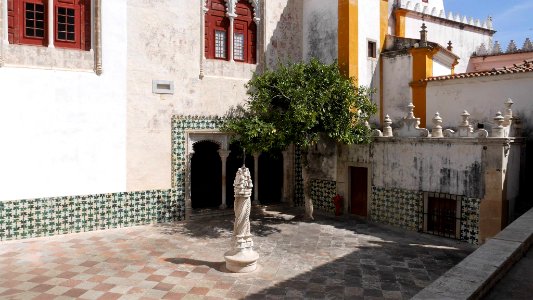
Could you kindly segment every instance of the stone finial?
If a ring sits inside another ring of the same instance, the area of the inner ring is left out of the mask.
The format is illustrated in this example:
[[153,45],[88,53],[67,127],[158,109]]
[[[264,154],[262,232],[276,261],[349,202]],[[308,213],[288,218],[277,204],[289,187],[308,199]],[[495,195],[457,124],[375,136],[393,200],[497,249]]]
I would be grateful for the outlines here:
[[494,118],[494,122],[495,126],[492,129],[492,137],[504,137],[504,129],[503,124],[505,120],[504,119],[501,112],[497,112],[495,117]]
[[427,27],[424,22],[421,27],[422,30],[420,32],[420,46],[422,47],[426,47],[427,45]]
[[461,20],[462,23],[467,24],[468,24],[468,20],[466,16],[463,16]]
[[438,8],[434,7],[433,8],[431,11],[431,15],[433,16],[437,16],[437,9]]
[[428,6],[424,6],[422,10],[423,15],[424,14],[428,14]]
[[440,10],[439,15],[437,15],[441,18],[446,18],[445,11],[444,10]]
[[454,17],[453,12],[449,11],[447,17],[448,20],[454,20]]
[[421,12],[420,4],[418,2],[416,5],[415,3],[414,10],[414,11],[419,12]]
[[487,28],[491,30],[493,29],[493,20],[491,16],[488,16],[487,21],[486,19]]
[[468,24],[473,26],[474,24],[474,18],[473,17],[469,17],[468,20]]
[[474,25],[477,27],[482,27],[482,25],[480,19],[476,19]]
[[443,137],[442,124],[443,122],[441,117],[440,116],[439,112],[436,112],[436,113],[433,119],[432,120],[434,126],[432,130],[432,135],[430,135],[434,138],[441,138]]
[[412,5],[411,1],[407,1],[406,5],[405,6],[406,9],[411,10],[412,6]]
[[517,52],[518,49],[515,42],[513,41],[515,40],[511,40],[507,48],[506,53],[512,53]]
[[458,127],[458,131],[456,132],[450,129],[446,129],[443,134],[445,137],[466,138],[488,138],[488,132],[484,129],[479,129],[474,131],[470,123],[469,119],[470,115],[465,109],[461,115],[462,120]]
[[488,51],[485,44],[483,42],[478,49],[476,54],[479,56],[483,56],[488,54]]
[[462,121],[459,126],[459,132],[458,130],[459,137],[469,137],[473,131],[472,127],[470,124],[469,119],[470,115],[465,109],[461,115]]
[[391,125],[392,125],[392,121],[388,114],[385,118],[384,121],[383,134],[384,137],[393,137],[393,133]]
[[407,107],[409,111],[408,112],[407,116],[403,118],[403,121],[400,128],[396,129],[394,132],[396,133],[395,136],[402,137],[429,137],[429,131],[424,128],[419,128],[420,122],[420,118],[416,118],[414,115],[414,110],[415,106],[411,102]]
[[453,49],[453,44],[451,40],[448,42],[448,45],[447,50],[452,51]]
[[501,46],[498,41],[495,41],[494,45],[492,49],[492,54],[501,54],[502,52]]
[[454,21],[459,22],[461,22],[461,15],[458,13],[457,13],[454,18]]
[[530,39],[531,38],[526,38],[526,39],[522,47],[522,51],[533,51],[533,44]]

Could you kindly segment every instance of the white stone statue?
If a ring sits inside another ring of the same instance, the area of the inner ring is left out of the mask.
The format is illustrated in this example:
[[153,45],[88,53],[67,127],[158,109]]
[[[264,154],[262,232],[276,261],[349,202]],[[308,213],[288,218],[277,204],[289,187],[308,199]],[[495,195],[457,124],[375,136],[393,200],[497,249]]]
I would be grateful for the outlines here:
[[249,219],[251,206],[251,202],[250,198],[253,186],[251,176],[248,168],[243,165],[237,172],[234,183],[234,187],[235,199],[234,203],[235,219],[233,237],[231,243],[232,249],[228,251],[224,254],[227,269],[232,272],[243,273],[253,272],[257,267],[257,261],[259,257],[258,253],[253,250],[253,243],[250,231],[250,223]]

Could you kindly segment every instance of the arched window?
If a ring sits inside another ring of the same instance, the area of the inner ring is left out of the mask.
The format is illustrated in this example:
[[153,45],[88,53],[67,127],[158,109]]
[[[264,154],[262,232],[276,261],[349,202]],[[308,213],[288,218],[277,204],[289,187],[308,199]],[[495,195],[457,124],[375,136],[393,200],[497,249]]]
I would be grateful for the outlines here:
[[234,60],[254,64],[256,63],[256,53],[257,27],[254,21],[254,8],[248,0],[240,0],[236,5],[236,14],[237,16],[234,21],[234,37],[233,44]]
[[224,0],[208,0],[207,11],[205,22],[205,54],[206,58],[228,60],[228,45],[229,23],[230,25],[229,19],[226,15],[226,8]]
[[[254,20],[254,8],[249,0],[207,0],[207,12],[205,16],[205,57],[208,59],[218,59],[256,64],[257,26]],[[230,13],[226,13],[226,1],[230,1],[229,6]],[[233,36],[229,35],[233,32]],[[229,49],[232,49],[231,53]]]

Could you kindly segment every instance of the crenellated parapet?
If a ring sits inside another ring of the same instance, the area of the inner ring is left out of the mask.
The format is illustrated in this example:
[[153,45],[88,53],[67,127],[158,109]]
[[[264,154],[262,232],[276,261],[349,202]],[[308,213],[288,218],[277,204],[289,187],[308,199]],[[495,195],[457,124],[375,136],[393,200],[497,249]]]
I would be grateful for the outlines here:
[[455,22],[474,27],[481,28],[489,30],[493,30],[493,24],[492,19],[493,18],[489,17],[485,20],[475,19],[473,17],[463,16],[458,13],[456,14],[450,11],[447,12],[443,9],[439,7],[435,7],[428,5],[423,4],[408,0],[398,0],[396,3],[396,7],[402,9],[422,14],[422,15],[429,16]]
[[392,121],[388,115],[385,117],[383,131],[375,129],[373,133],[375,137],[379,137],[390,138],[394,137],[407,138],[475,138],[479,139],[520,137],[521,133],[521,124],[520,119],[513,115],[512,106],[514,103],[512,99],[508,99],[504,104],[505,108],[504,113],[498,112],[493,118],[493,125],[490,132],[483,128],[474,129],[469,120],[470,114],[465,109],[461,115],[461,121],[456,130],[450,129],[442,129],[443,119],[437,111],[432,120],[433,126],[431,132],[425,128],[420,128],[420,119],[414,115],[414,106],[411,102],[407,107],[408,113],[401,121],[398,128],[392,129]]
[[533,52],[533,43],[530,38],[526,38],[522,46],[519,48],[515,41],[511,40],[507,46],[505,52],[501,45],[498,41],[495,41],[493,45],[485,45],[484,43],[479,46],[477,50],[473,55],[473,57],[480,56],[485,56],[498,55],[520,53]]

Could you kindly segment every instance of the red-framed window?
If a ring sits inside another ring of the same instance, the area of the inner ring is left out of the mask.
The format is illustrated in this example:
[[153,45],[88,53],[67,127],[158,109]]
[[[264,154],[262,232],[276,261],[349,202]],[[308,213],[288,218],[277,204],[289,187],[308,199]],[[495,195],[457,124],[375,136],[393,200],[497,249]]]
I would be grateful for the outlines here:
[[10,43],[17,44],[40,45],[44,46],[48,45],[48,17],[47,0],[8,0],[8,38]]
[[[18,44],[47,46],[49,41],[49,35],[53,34],[54,40],[54,46],[60,48],[69,48],[86,50],[90,50],[90,0],[8,0],[8,39],[11,44]],[[52,34],[48,25],[49,18],[53,18],[54,22],[54,32]],[[50,12],[48,8],[49,1],[53,1],[54,12]]]
[[229,20],[226,16],[226,8],[224,0],[208,0],[208,10],[205,21],[205,54],[206,58],[228,60],[228,55],[227,51],[228,47]]
[[236,5],[236,16],[234,20],[233,36],[230,40],[229,33],[230,20],[226,15],[226,6],[224,0],[208,0],[208,10],[205,21],[205,57],[209,59],[214,59],[229,60],[229,43],[232,42],[233,50],[233,58],[235,61],[256,64],[256,45],[257,27],[253,19],[254,15],[254,11],[253,7],[248,0],[240,0]]
[[240,0],[236,6],[236,12],[237,16],[234,21],[234,40],[233,38],[234,46],[234,60],[254,64],[256,63],[256,40],[257,26],[253,19],[254,17],[254,8],[248,0]]
[[54,45],[57,47],[90,50],[90,0],[54,0]]

